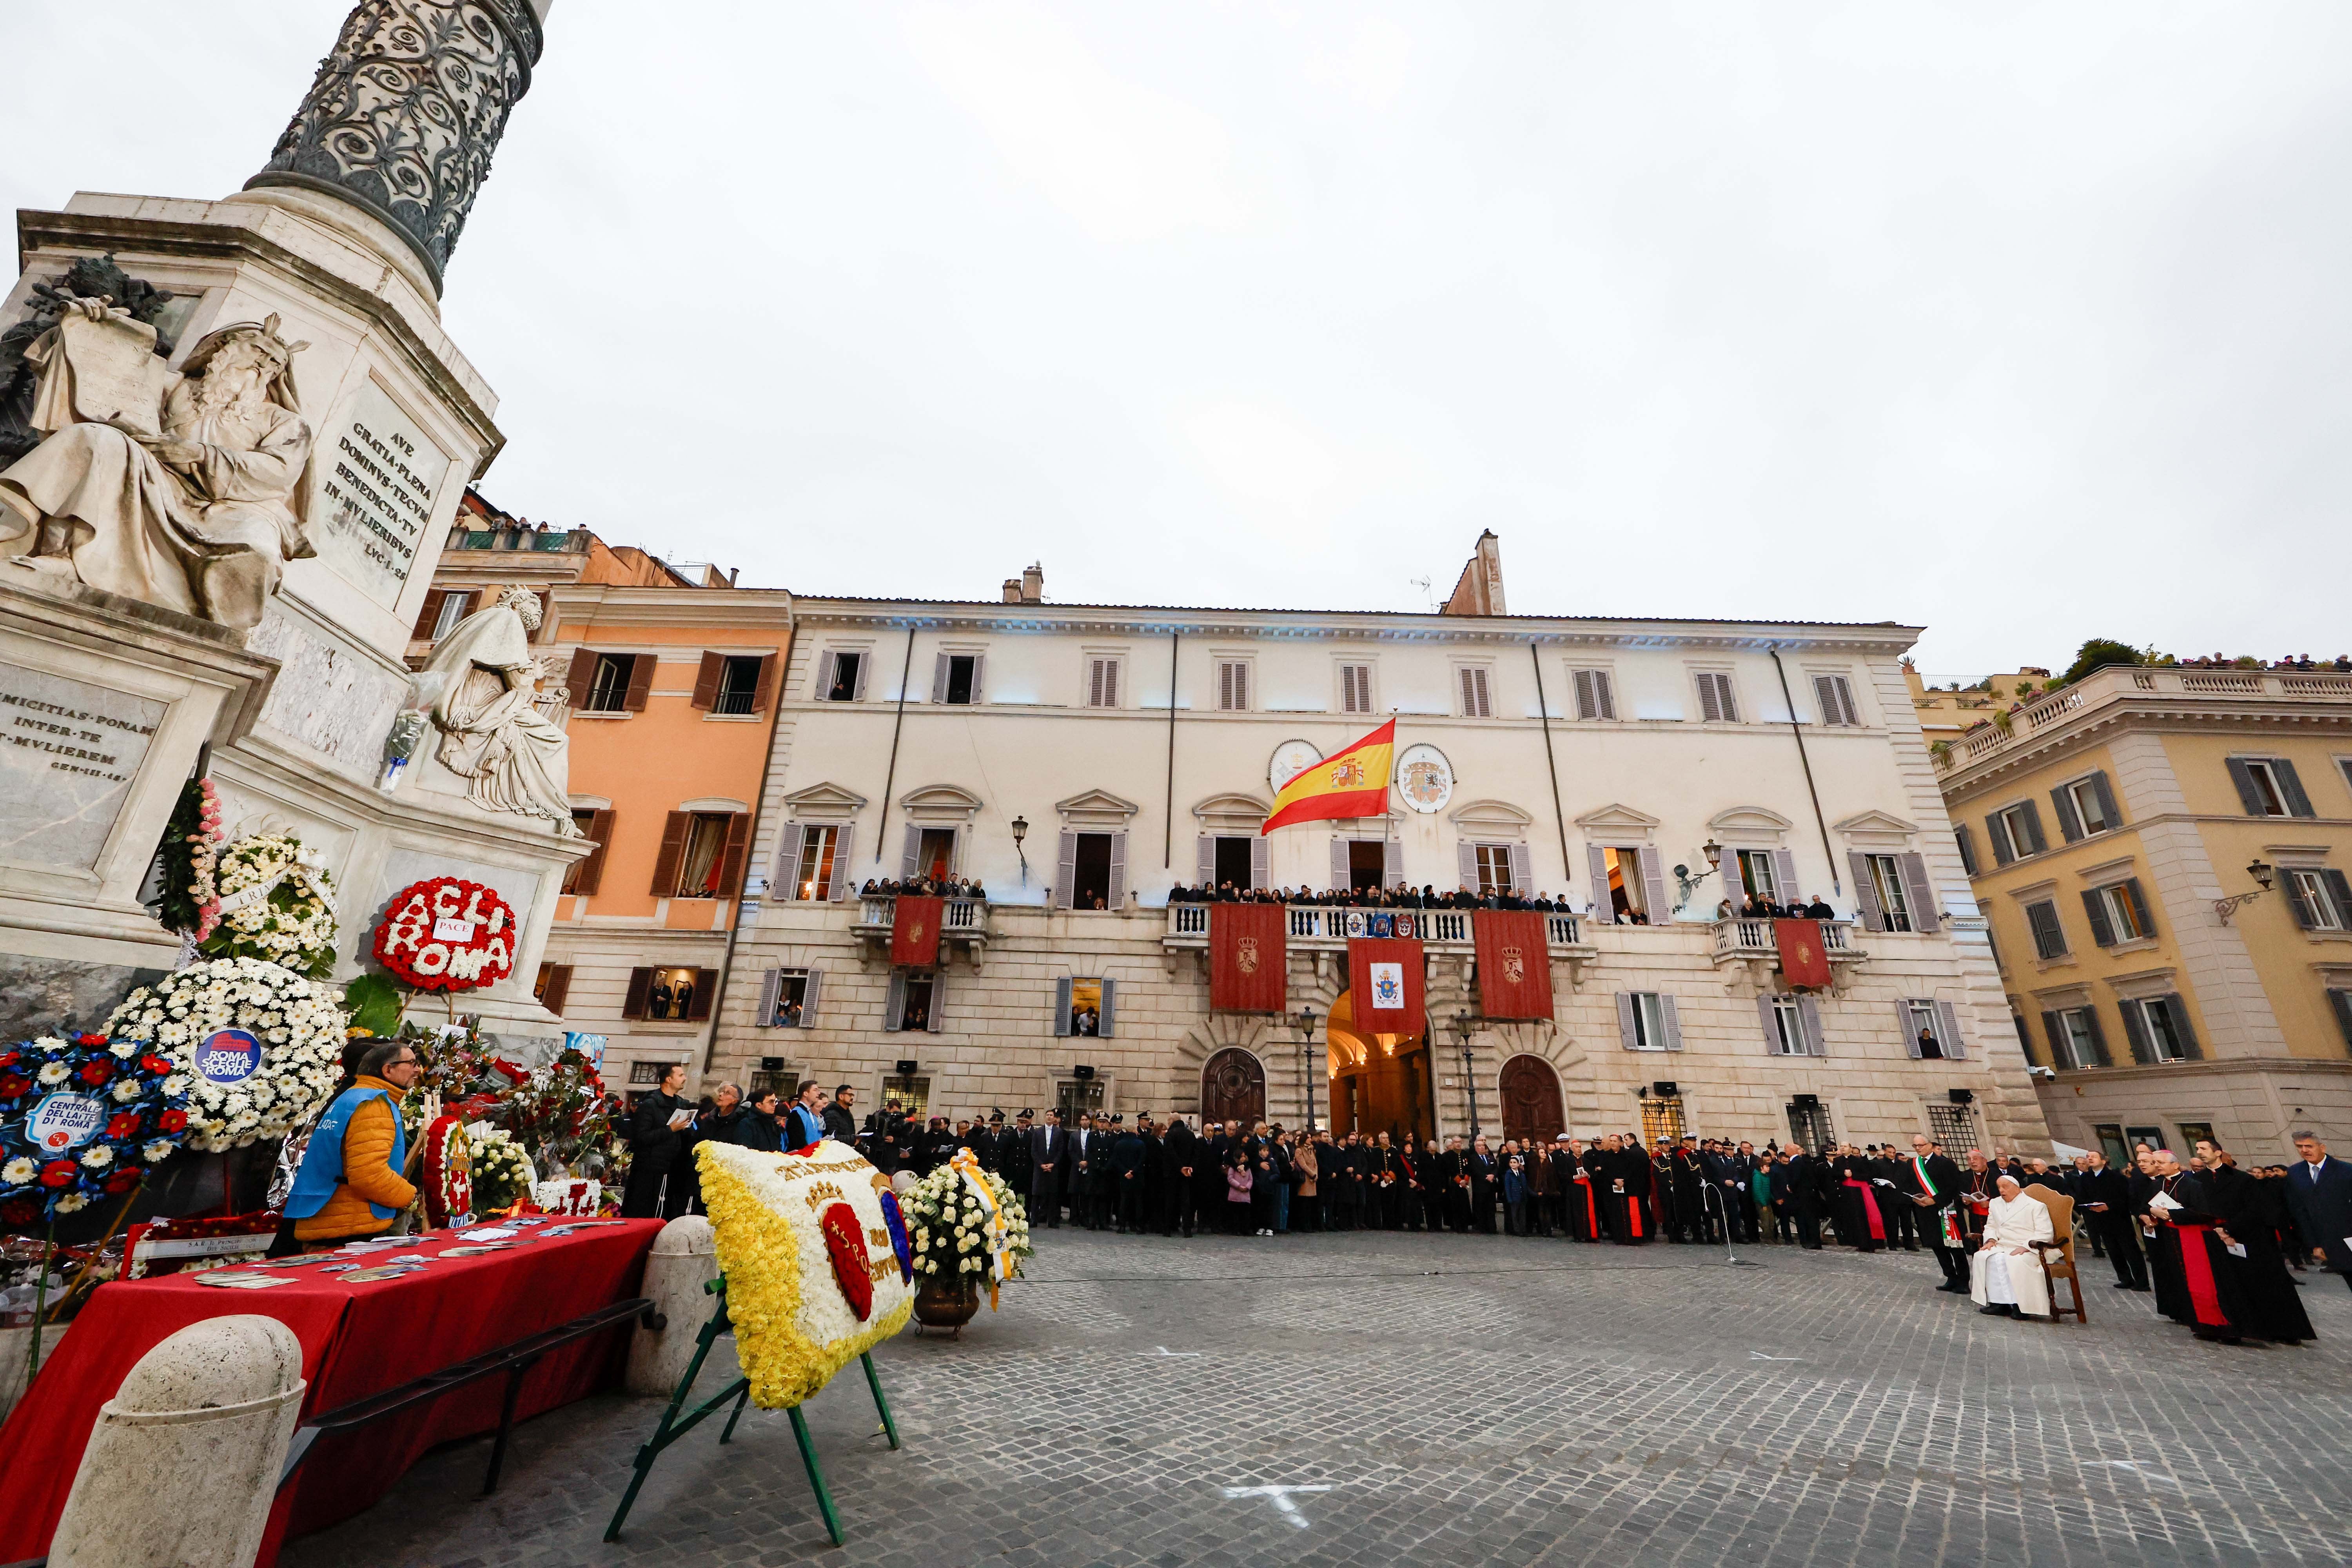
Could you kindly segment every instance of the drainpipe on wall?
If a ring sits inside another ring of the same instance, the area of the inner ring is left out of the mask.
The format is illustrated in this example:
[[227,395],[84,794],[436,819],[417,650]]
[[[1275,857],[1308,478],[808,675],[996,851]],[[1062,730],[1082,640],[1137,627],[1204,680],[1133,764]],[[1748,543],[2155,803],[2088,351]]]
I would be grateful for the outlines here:
[[1825,820],[1802,734],[1794,711],[1793,701],[1777,646],[1768,645],[1768,650],[1774,662],[1792,731],[1795,737],[1817,822],[1817,826],[1832,874],[1833,892],[1842,894],[1842,886],[1837,866],[1837,859],[1827,833]]
[[891,746],[876,837],[875,862],[878,866],[881,862],[892,789],[895,784],[895,767],[902,729],[908,685],[911,671],[911,655],[917,629],[910,624],[908,629],[908,641],[903,662],[900,689],[898,698]]

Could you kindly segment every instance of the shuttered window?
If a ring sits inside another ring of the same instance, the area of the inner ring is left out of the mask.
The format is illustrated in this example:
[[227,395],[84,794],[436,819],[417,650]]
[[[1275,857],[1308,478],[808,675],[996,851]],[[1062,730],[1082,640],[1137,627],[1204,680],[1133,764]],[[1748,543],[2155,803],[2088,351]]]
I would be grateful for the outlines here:
[[1458,673],[1461,700],[1461,712],[1464,717],[1491,717],[1488,669],[1483,666],[1463,666]]
[[1706,721],[1736,722],[1739,719],[1730,674],[1719,671],[1698,671],[1696,676],[1702,719]]
[[1251,667],[1247,661],[1221,661],[1218,665],[1218,707],[1222,711],[1245,711],[1249,710]]
[[2288,868],[2284,871],[2290,910],[2299,928],[2307,931],[2339,931],[2352,929],[2352,889],[2342,872],[2323,868]]
[[2039,901],[2027,906],[2025,912],[2032,933],[2037,955],[2045,961],[2065,957],[2069,950],[2054,901]]
[[1571,672],[1577,705],[1577,718],[1580,721],[1613,721],[1617,718],[1611,671],[1603,669],[1576,669]]
[[1088,660],[1088,681],[1087,705],[1095,708],[1118,708],[1120,704],[1120,680],[1122,661],[1115,658],[1097,658]]
[[2293,763],[2284,757],[2251,758],[2234,757],[2227,759],[2227,766],[2249,816],[2309,817],[2316,815],[2302,787]]
[[1859,724],[1848,680],[1843,675],[1814,676],[1813,682],[1821,724],[1825,726],[1852,727]]
[[1349,713],[1369,713],[1372,711],[1371,679],[1372,671],[1370,665],[1349,664],[1340,666],[1342,711]]

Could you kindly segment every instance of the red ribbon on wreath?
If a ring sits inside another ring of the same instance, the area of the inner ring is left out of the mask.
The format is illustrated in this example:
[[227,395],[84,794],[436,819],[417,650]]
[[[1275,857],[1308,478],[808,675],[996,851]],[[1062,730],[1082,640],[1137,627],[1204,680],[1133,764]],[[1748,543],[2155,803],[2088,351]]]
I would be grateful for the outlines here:
[[492,888],[461,879],[445,876],[414,883],[392,898],[375,932],[373,950],[376,962],[410,986],[420,991],[457,992],[490,986],[511,976],[519,931],[515,913]]
[[[424,1193],[425,1216],[433,1228],[447,1227],[457,1216],[471,1214],[470,1150],[460,1117],[446,1113],[429,1124],[425,1133]],[[453,1140],[460,1152],[454,1162],[448,1155]]]
[[834,1272],[850,1306],[861,1322],[870,1314],[875,1286],[867,1266],[867,1250],[861,1223],[850,1205],[837,1202],[827,1205],[821,1215],[819,1222]]

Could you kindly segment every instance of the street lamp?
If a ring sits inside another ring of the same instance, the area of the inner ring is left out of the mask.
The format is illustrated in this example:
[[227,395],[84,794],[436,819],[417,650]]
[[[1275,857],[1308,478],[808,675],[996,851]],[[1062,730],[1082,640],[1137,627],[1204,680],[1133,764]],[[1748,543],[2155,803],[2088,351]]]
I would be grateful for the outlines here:
[[2248,874],[2259,885],[2256,889],[2227,898],[2215,900],[2213,907],[2221,923],[2227,925],[2232,913],[2240,907],[2253,900],[2273,888],[2275,878],[2274,868],[2256,858],[2246,868]]
[[1311,1055],[1317,1015],[1311,1005],[1302,1008],[1290,1021],[1301,1033],[1301,1068],[1306,1095],[1307,1127],[1310,1135],[1316,1127],[1315,1102]]
[[1025,888],[1026,871],[1025,851],[1022,848],[1029,826],[1024,817],[1016,815],[1010,825],[1021,867],[1021,885]]
[[1475,1076],[1470,1041],[1474,1029],[1482,1020],[1465,1012],[1456,1012],[1453,1021],[1453,1026],[1460,1038],[1465,1084],[1468,1099],[1468,1114],[1471,1139],[1474,1142],[1481,1133],[1476,1107]]
[[1708,871],[1693,875],[1686,865],[1678,864],[1672,868],[1678,884],[1677,910],[1686,907],[1695,889],[1709,876],[1713,875],[1719,868],[1723,848],[1719,842],[1710,839],[1701,847],[1708,864]]

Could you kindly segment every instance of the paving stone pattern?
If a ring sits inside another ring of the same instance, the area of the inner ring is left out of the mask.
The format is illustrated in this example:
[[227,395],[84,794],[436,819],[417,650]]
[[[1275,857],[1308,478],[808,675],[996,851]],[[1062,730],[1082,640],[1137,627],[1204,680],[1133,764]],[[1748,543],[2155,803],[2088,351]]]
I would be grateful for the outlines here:
[[1931,1258],[1743,1248],[1757,1267],[1730,1268],[1719,1249],[1403,1235],[1159,1240],[1041,1230],[1033,1272],[958,1341],[906,1333],[877,1353],[907,1446],[889,1453],[854,1369],[807,1407],[850,1541],[828,1546],[782,1413],[750,1412],[727,1448],[709,1424],[664,1456],[618,1545],[599,1537],[658,1403],[608,1395],[539,1419],[520,1430],[499,1496],[477,1499],[486,1439],[436,1451],[373,1510],[285,1551],[287,1568],[840,1563],[846,1568],[1090,1568],[1098,1565],[1685,1564],[2059,1565],[2352,1563],[2344,1504],[2352,1489],[2352,1291],[2319,1274],[2303,1294],[2322,1340],[2303,1349],[2209,1347],[2154,1318],[2146,1298],[2111,1290],[2093,1260],[2089,1327],[2007,1323],[1937,1292]]

